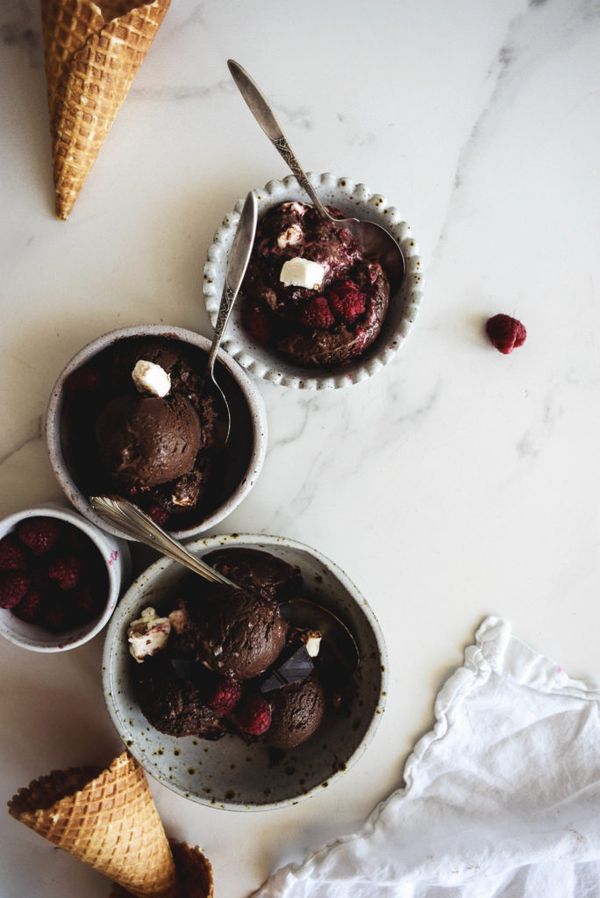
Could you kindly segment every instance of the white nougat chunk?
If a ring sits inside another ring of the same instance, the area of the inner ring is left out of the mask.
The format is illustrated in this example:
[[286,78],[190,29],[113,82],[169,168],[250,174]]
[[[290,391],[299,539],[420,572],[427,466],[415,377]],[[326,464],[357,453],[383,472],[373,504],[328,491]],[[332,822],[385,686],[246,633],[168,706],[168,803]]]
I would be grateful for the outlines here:
[[162,398],[170,392],[171,386],[171,382],[169,374],[159,365],[146,360],[138,360],[132,372],[132,378],[138,390]]
[[295,257],[286,261],[283,265],[281,270],[280,277],[281,282],[286,286],[296,286],[314,290],[320,290],[325,274],[326,270],[324,266],[316,262],[299,257]]

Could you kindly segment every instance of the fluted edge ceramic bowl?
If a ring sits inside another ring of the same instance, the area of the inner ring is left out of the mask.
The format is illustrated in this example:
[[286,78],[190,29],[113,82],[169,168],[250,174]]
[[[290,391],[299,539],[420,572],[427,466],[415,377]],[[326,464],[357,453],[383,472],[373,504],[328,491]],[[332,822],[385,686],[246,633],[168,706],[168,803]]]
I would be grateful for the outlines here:
[[122,587],[128,586],[131,575],[131,562],[129,548],[125,541],[114,537],[91,524],[76,512],[57,503],[45,503],[10,514],[0,521],[0,538],[10,533],[25,519],[39,516],[56,518],[74,526],[86,535],[96,547],[105,563],[108,579],[108,593],[104,609],[99,616],[87,623],[60,634],[53,633],[37,625],[20,620],[7,609],[0,609],[0,634],[15,645],[36,652],[54,653],[73,649],[89,641],[104,628],[116,607]]
[[[318,369],[300,366],[279,356],[276,352],[255,342],[242,325],[240,300],[234,306],[223,343],[226,350],[251,374],[275,384],[299,389],[316,390],[342,388],[362,381],[378,372],[395,357],[415,321],[423,290],[423,278],[421,260],[409,225],[401,219],[400,212],[378,193],[372,193],[366,185],[329,173],[318,174],[307,173],[322,202],[338,207],[349,216],[376,222],[388,229],[401,246],[406,264],[405,276],[401,285],[390,297],[390,304],[381,332],[373,345],[358,359],[345,365],[329,369]],[[203,294],[212,325],[215,326],[222,293],[227,262],[243,203],[241,198],[219,228],[209,249],[203,277]],[[290,200],[309,201],[293,175],[280,180],[271,180],[264,187],[253,190],[257,199],[259,217],[271,207]]]
[[[160,337],[175,339],[198,348],[208,355],[211,344],[210,340],[196,333],[179,327],[166,325],[140,325],[113,330],[90,342],[73,357],[60,374],[52,390],[45,419],[45,430],[48,452],[53,470],[67,498],[78,510],[96,526],[120,538],[130,537],[102,519],[92,508],[87,497],[79,488],[69,468],[63,449],[61,421],[65,380],[77,369],[88,362],[96,355],[121,340],[136,337]],[[214,527],[232,512],[247,496],[256,482],[263,466],[267,445],[267,419],[263,399],[252,381],[237,363],[225,352],[219,351],[215,374],[219,376],[219,364],[223,366],[236,385],[246,406],[251,428],[252,444],[247,464],[238,485],[220,505],[192,526],[182,529],[168,531],[176,538],[182,540],[191,538]]]
[[150,725],[139,708],[131,680],[131,665],[126,636],[129,623],[148,605],[161,609],[177,596],[177,584],[188,574],[182,567],[165,558],[160,559],[140,575],[120,602],[106,635],[103,659],[103,684],[106,703],[114,724],[122,740],[146,771],[174,792],[200,804],[236,811],[258,811],[293,805],[333,783],[359,759],[374,736],[384,709],[387,691],[387,655],[381,628],[367,601],[346,574],[333,562],[316,550],[296,541],[282,537],[251,534],[237,534],[196,540],[187,547],[200,557],[218,548],[237,547],[264,550],[300,567],[308,594],[335,612],[349,627],[357,640],[361,656],[361,673],[352,710],[348,717],[330,715],[312,739],[288,753],[276,765],[266,746],[259,743],[248,745],[237,736],[228,735],[215,743],[191,737],[174,738],[161,733]]

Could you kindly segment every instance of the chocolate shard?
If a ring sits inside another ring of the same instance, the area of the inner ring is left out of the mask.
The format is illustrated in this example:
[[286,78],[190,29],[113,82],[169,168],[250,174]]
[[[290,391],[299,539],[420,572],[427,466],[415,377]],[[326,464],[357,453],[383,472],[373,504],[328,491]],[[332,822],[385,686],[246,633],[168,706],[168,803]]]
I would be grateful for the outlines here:
[[261,683],[260,689],[263,694],[279,689],[289,684],[301,682],[308,678],[312,673],[314,669],[314,664],[307,650],[306,645],[302,645],[280,666],[269,671]]

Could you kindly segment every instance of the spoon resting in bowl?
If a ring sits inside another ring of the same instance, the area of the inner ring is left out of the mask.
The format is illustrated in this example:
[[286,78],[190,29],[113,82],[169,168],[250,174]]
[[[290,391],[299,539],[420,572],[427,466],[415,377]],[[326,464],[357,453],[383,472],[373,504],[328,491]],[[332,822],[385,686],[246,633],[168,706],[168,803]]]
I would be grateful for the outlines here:
[[[109,496],[92,496],[89,501],[96,513],[128,535],[131,539],[139,541],[185,567],[209,582],[242,592],[239,586],[195,556],[184,546],[168,534],[137,506],[124,498]],[[359,650],[353,635],[343,622],[329,610],[309,599],[297,597],[286,600],[280,607],[281,616],[292,626],[305,630],[319,631],[331,644],[340,664],[353,673],[359,663]]]
[[229,59],[227,64],[234,81],[255,119],[295,176],[303,189],[310,197],[319,215],[333,223],[337,227],[347,229],[353,235],[364,254],[379,261],[387,276],[392,290],[397,290],[403,280],[405,271],[405,261],[401,248],[392,235],[384,228],[374,222],[351,217],[339,219],[332,216],[320,199],[299,162],[265,97],[247,71],[233,59]]

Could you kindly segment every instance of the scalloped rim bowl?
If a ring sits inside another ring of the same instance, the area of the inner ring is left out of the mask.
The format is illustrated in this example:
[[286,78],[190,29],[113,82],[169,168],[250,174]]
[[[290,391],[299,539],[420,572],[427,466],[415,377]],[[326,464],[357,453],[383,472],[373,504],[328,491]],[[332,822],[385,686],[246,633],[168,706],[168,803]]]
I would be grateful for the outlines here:
[[[319,174],[308,173],[309,179],[324,202],[337,206],[346,214],[383,225],[395,238],[401,246],[406,261],[406,273],[400,288],[394,293],[379,337],[363,356],[349,364],[322,372],[318,369],[301,367],[278,357],[274,352],[255,343],[241,324],[241,302],[234,305],[223,344],[240,365],[253,375],[273,383],[295,388],[315,390],[342,388],[362,381],[379,371],[393,359],[413,325],[421,299],[423,283],[420,256],[409,225],[402,220],[397,209],[388,205],[384,196],[372,193],[366,185],[328,173]],[[225,217],[208,251],[208,258],[204,268],[203,292],[208,313],[214,328],[222,293],[227,261],[243,203],[240,198],[232,212]],[[262,188],[253,190],[258,202],[259,216],[274,205],[290,200],[307,200],[294,175],[281,180],[271,180]]]
[[299,566],[308,592],[319,602],[331,608],[351,629],[358,643],[362,660],[352,712],[349,716],[333,715],[327,718],[315,738],[286,753],[286,759],[275,765],[267,747],[259,743],[247,744],[237,737],[228,736],[215,743],[189,736],[177,738],[163,734],[150,725],[139,708],[131,676],[131,663],[126,638],[127,626],[148,604],[159,609],[176,596],[179,582],[190,575],[180,566],[166,558],[161,558],[140,575],[120,602],[107,632],[103,658],[103,684],[106,703],[113,722],[122,740],[146,771],[176,793],[201,804],[234,811],[259,811],[292,805],[337,780],[359,759],[375,734],[385,706],[388,678],[386,649],[381,627],[363,595],[346,574],[332,561],[313,548],[289,538],[257,534],[236,534],[196,540],[187,546],[196,555],[201,556],[217,548],[245,547],[263,550]]

